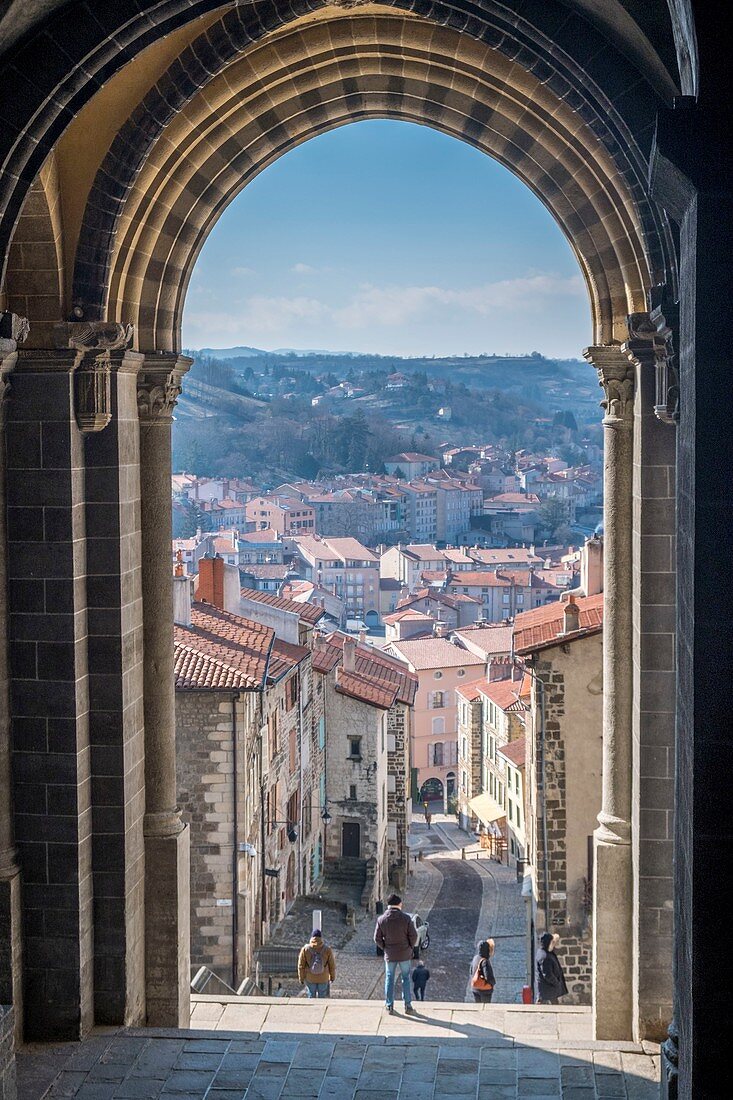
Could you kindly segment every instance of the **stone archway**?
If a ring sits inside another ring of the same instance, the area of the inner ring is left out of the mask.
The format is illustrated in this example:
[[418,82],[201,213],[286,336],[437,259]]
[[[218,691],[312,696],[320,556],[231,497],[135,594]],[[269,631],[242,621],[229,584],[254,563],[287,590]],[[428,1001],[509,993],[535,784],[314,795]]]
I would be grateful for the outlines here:
[[[9,429],[14,440],[25,430],[58,440],[59,508],[70,521],[50,538],[50,580],[69,580],[60,631],[66,683],[81,684],[80,695],[58,692],[50,712],[25,714],[22,703],[33,692],[41,703],[52,690],[39,674],[15,691],[15,721],[65,722],[67,763],[74,793],[69,874],[84,884],[71,910],[82,944],[64,975],[61,1017],[36,1016],[40,1034],[69,1037],[97,1022],[140,1021],[145,993],[149,1021],[170,1022],[185,1016],[185,875],[185,836],[176,813],[171,764],[174,739],[170,648],[166,624],[172,618],[166,516],[169,508],[170,417],[187,363],[178,355],[180,321],[189,273],[210,227],[242,186],[273,159],[316,133],[360,118],[387,117],[423,122],[476,145],[514,170],[549,208],[573,245],[588,283],[596,345],[588,357],[599,370],[608,406],[607,575],[609,636],[607,736],[615,760],[604,805],[611,860],[621,862],[621,879],[609,879],[621,913],[604,948],[618,970],[633,971],[632,945],[644,936],[639,842],[645,826],[631,820],[632,753],[642,754],[646,724],[660,717],[653,704],[632,718],[631,663],[660,670],[649,629],[658,592],[644,563],[644,540],[669,519],[670,496],[653,495],[640,474],[632,488],[632,454],[669,474],[675,463],[650,413],[647,359],[660,348],[642,323],[627,348],[628,316],[642,314],[655,281],[674,286],[674,257],[666,218],[649,200],[645,177],[650,123],[658,103],[618,55],[612,81],[574,58],[572,42],[553,48],[541,14],[509,27],[500,4],[468,19],[439,4],[426,4],[421,17],[387,5],[309,12],[272,5],[265,14],[238,7],[191,33],[114,127],[109,149],[87,157],[88,196],[82,208],[69,210],[61,255],[63,311],[75,318],[58,329],[30,303],[31,343],[13,352],[16,377]],[[61,88],[24,163],[25,183],[40,155],[69,154],[121,88],[113,73],[123,59],[88,54],[88,68],[107,80],[75,120]],[[14,508],[50,508],[30,448],[22,449],[9,481]],[[16,529],[10,531],[12,576],[30,593],[39,565]],[[19,302],[17,275],[34,271],[21,218],[13,241],[22,263],[8,271],[7,293]],[[11,624],[11,647],[45,643],[45,601],[34,623]],[[628,991],[600,1027],[616,1038],[631,1031],[634,1008]],[[8,238],[27,187],[13,176],[3,230]],[[88,915],[94,897],[100,922],[115,921],[117,940],[95,939]],[[126,40],[127,59],[137,58],[142,30],[132,18]],[[115,858],[122,866],[113,896],[106,897],[105,866]],[[16,826],[23,854],[32,840],[30,824],[20,814]],[[640,524],[632,556],[632,489]],[[144,932],[141,867],[149,880]],[[185,4],[167,5],[183,29]],[[48,400],[67,411],[66,420],[53,419]],[[152,49],[167,22],[147,32]],[[93,810],[111,826],[106,832],[93,824]],[[666,605],[672,570],[656,603]],[[29,961],[38,984],[48,976]],[[114,965],[117,988],[104,985]],[[637,919],[630,910],[631,890],[636,891]],[[631,585],[639,599],[632,620]],[[116,800],[110,809],[104,799],[112,787]],[[647,388],[634,389],[636,369]]]

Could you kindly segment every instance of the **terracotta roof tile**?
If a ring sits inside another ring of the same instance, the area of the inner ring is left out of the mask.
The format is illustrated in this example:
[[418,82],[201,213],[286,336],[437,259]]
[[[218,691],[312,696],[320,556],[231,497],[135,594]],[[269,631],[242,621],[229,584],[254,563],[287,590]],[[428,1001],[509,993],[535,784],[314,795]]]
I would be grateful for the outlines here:
[[297,614],[303,621],[315,624],[326,613],[321,607],[305,603],[295,601],[291,599],[273,594],[244,587],[241,591],[241,598],[269,605],[281,610]]
[[504,711],[524,710],[524,706],[520,701],[521,680],[515,680],[484,681],[479,688],[482,695],[489,699]]
[[549,604],[544,607],[531,610],[516,616],[514,627],[514,646],[516,654],[525,654],[544,646],[557,644],[563,640],[570,640],[601,631],[603,616],[603,593],[595,596],[574,598],[579,610],[580,630],[572,634],[560,637],[563,626],[565,602],[561,601]]
[[458,667],[484,664],[482,658],[456,646],[444,638],[432,638],[421,640],[408,640],[390,643],[390,649],[397,652],[416,669]]
[[397,696],[397,689],[393,686],[386,686],[356,672],[347,672],[342,667],[338,670],[336,682],[336,691],[385,710],[392,706]]
[[526,758],[526,739],[523,737],[498,747],[498,752],[511,762],[515,767],[519,768],[525,766]]
[[255,622],[197,601],[192,608],[192,623],[190,627],[174,625],[174,642],[176,650],[176,686],[181,690],[213,690],[230,682],[230,686],[253,689],[262,684],[269,654],[274,641],[274,631]]

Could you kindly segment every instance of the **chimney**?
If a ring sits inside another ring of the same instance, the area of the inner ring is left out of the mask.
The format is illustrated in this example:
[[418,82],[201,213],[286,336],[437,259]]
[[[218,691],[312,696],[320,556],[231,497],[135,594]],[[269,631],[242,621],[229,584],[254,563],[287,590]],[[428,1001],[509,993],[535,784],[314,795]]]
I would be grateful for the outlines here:
[[580,553],[580,587],[586,596],[596,595],[603,591],[603,539],[596,536],[587,540]]
[[173,600],[174,622],[178,625],[188,627],[192,626],[191,613],[192,602],[191,597],[191,579],[185,572],[183,564],[181,551],[178,551],[173,580]]
[[571,595],[563,608],[563,634],[568,634],[576,632],[580,629],[580,612],[577,604]]
[[359,643],[361,644],[365,644],[366,642],[366,631],[362,629],[362,630],[359,631]]
[[356,640],[350,637],[345,637],[343,645],[343,670],[350,672],[356,671],[355,670]]
[[224,560],[219,556],[211,556],[207,554],[199,560],[199,568],[198,599],[221,609],[225,607],[224,594]]
[[450,628],[447,622],[441,621],[439,620],[434,623],[433,633],[436,638],[444,638],[448,635]]

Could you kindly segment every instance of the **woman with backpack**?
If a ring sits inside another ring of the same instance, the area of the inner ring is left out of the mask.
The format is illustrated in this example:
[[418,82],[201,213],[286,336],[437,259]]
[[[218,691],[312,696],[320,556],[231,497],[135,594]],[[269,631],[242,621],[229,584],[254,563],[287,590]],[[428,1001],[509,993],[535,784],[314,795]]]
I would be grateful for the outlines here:
[[471,965],[471,985],[474,1001],[482,1003],[491,1003],[495,984],[495,978],[491,960],[494,950],[494,941],[490,939],[481,941],[477,944],[477,952],[474,956]]
[[298,961],[298,980],[305,985],[308,998],[326,998],[330,996],[330,983],[335,980],[336,972],[334,955],[332,949],[324,943],[320,929],[314,929],[310,941],[301,949]]

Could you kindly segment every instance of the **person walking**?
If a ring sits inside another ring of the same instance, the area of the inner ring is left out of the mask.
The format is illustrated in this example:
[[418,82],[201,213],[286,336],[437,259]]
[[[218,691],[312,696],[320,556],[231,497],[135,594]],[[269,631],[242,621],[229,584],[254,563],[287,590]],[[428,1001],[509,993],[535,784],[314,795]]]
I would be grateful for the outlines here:
[[398,894],[391,894],[387,899],[388,909],[377,920],[374,935],[374,941],[384,954],[385,964],[385,1005],[390,1014],[394,1014],[394,990],[397,970],[401,975],[403,996],[406,1014],[414,1014],[411,1000],[410,973],[413,950],[417,942],[417,930],[410,917],[402,911],[402,900]]
[[414,995],[416,1000],[424,1001],[426,985],[430,977],[430,972],[420,958],[412,973],[412,979]]
[[474,1001],[481,1003],[491,1003],[495,984],[495,977],[491,960],[493,953],[493,940],[482,940],[477,945],[477,952],[474,956],[471,963],[471,985]]
[[425,815],[425,819],[427,824],[428,829],[430,829],[431,828],[432,816],[429,810],[427,810]]
[[559,936],[546,931],[540,938],[540,948],[537,952],[535,961],[536,967],[537,997],[537,1004],[557,1005],[560,997],[567,995],[568,991],[562,966],[555,952]]
[[320,929],[314,929],[310,941],[302,947],[298,961],[298,980],[305,985],[308,998],[326,998],[330,996],[330,983],[335,980],[336,972],[334,953],[329,945],[325,944]]

